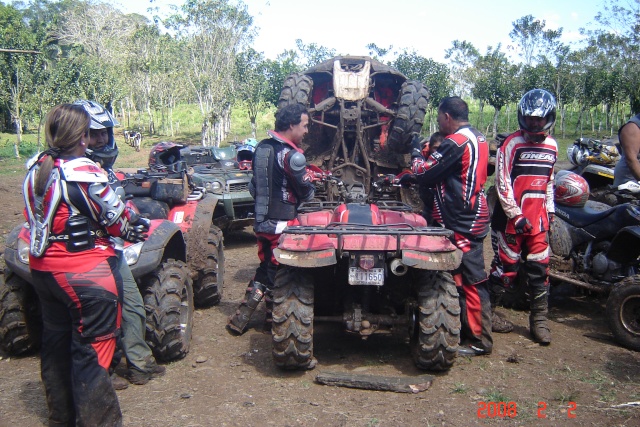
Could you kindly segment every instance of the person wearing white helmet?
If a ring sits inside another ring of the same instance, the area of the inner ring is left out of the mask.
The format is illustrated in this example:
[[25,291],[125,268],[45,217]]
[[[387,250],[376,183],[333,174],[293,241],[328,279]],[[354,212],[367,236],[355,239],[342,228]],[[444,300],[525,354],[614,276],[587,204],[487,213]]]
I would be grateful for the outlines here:
[[[530,331],[534,341],[546,346],[551,343],[551,333],[547,322],[549,281],[548,272],[549,255],[548,233],[554,218],[554,200],[553,177],[554,167],[557,157],[557,143],[548,133],[556,120],[556,100],[552,94],[542,89],[534,89],[524,94],[518,105],[518,118],[520,129],[507,137],[497,152],[496,179],[498,198],[493,214],[492,225],[497,235],[498,253],[490,274],[490,287],[493,307],[500,302],[506,288],[514,284],[517,274],[526,274],[530,291]],[[522,252],[527,253],[524,265],[520,266]]]
[[118,120],[106,109],[100,104],[94,101],[84,100],[78,100],[74,104],[82,105],[91,116],[90,133],[90,140],[86,155],[93,161],[100,164],[109,175],[110,182],[114,182],[118,180],[113,173],[113,166],[117,158],[119,153],[113,130],[114,126],[119,126]]
[[[146,322],[146,314],[142,297],[128,265],[125,261],[121,245],[118,254],[119,270],[124,282],[123,290],[122,327],[122,345],[128,368],[125,377],[133,384],[142,385],[147,383],[150,379],[164,374],[166,368],[157,364],[151,350],[145,340]],[[78,100],[74,104],[82,105],[91,116],[89,145],[87,151],[87,157],[99,164],[107,172],[111,185],[118,180],[113,171],[113,166],[118,155],[118,148],[114,136],[113,127],[120,125],[113,115],[96,101]],[[128,384],[114,373],[112,377],[115,389],[124,389]]]

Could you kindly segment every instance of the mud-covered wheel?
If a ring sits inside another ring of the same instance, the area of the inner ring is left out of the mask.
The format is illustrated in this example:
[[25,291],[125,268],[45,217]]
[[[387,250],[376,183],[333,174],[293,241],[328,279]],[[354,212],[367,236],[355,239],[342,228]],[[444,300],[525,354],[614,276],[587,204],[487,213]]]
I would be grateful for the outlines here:
[[20,355],[39,348],[41,340],[42,322],[39,303],[36,294],[30,284],[7,269],[4,273],[0,269],[0,348],[9,355]]
[[314,366],[313,349],[314,288],[313,281],[308,270],[283,266],[277,271],[273,296],[272,352],[275,365],[283,369],[308,369]]
[[308,108],[313,86],[313,81],[309,76],[302,74],[294,73],[287,77],[284,82],[277,105],[279,110],[286,106],[293,104],[300,104]]
[[401,88],[397,104],[397,113],[392,123],[388,138],[388,144],[391,149],[400,153],[408,153],[411,149],[411,142],[413,135],[420,134],[428,106],[429,93],[422,83],[414,81],[406,81]]
[[613,288],[608,298],[606,308],[606,314],[609,325],[617,342],[630,349],[640,351],[640,275],[630,277],[626,278]]
[[144,301],[147,320],[146,325],[146,340],[158,360],[168,361],[183,358],[189,351],[192,333],[194,305],[192,283],[186,264],[180,261],[169,259],[153,272],[144,278]]
[[206,249],[206,257],[205,267],[198,272],[198,276],[193,285],[194,298],[194,302],[197,307],[209,307],[219,303],[222,297],[223,292],[224,274],[224,253],[223,232],[216,226],[211,224],[209,232]]
[[443,371],[449,369],[453,364],[456,357],[459,344],[461,327],[460,316],[461,311],[456,286],[450,273],[418,270],[414,270],[414,278],[418,284],[418,304],[416,320],[417,324],[412,336],[412,347],[415,365],[419,368],[434,371]]

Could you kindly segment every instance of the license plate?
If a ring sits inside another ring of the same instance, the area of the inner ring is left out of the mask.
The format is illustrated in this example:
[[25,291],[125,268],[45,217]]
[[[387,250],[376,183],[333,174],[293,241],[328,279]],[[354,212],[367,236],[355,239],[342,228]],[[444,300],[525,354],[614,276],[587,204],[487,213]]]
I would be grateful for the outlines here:
[[382,286],[384,283],[384,268],[374,268],[369,270],[365,270],[357,267],[350,267],[349,270],[348,283],[351,285],[365,285]]

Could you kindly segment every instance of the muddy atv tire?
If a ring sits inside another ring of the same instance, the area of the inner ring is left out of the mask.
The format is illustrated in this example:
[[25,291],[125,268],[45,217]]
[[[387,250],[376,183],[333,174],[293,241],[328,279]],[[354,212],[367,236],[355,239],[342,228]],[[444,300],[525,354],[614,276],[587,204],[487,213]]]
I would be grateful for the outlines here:
[[39,303],[34,289],[24,280],[7,269],[3,274],[0,269],[0,347],[5,354],[16,356],[35,350],[40,346],[42,330],[42,322]]
[[418,285],[418,305],[416,319],[417,324],[412,337],[412,347],[415,365],[419,368],[434,371],[446,371],[454,364],[460,340],[461,325],[460,316],[461,311],[456,286],[450,273],[416,270],[413,275]]
[[617,342],[628,348],[636,351],[640,351],[640,274],[626,278],[613,288],[607,300],[606,311],[607,320]]
[[277,106],[279,110],[291,104],[300,104],[308,108],[313,86],[313,80],[308,76],[301,74],[292,74],[285,79],[280,95]]
[[427,90],[421,83],[414,81],[407,81],[402,85],[397,103],[398,107],[396,116],[392,123],[388,138],[388,144],[391,150],[401,153],[409,153],[411,150],[411,145],[412,137],[416,134],[420,134],[421,132],[428,105],[429,94]]
[[314,365],[313,350],[314,287],[309,271],[302,269],[283,266],[277,271],[273,293],[272,353],[274,361],[277,367],[288,370],[295,369],[308,369]]
[[221,300],[223,292],[224,274],[224,252],[223,233],[217,226],[211,225],[209,232],[207,243],[205,268],[198,272],[198,276],[193,285],[194,299],[195,306],[200,307],[209,307],[219,303]]
[[144,302],[146,314],[146,340],[158,360],[169,361],[183,358],[189,352],[192,332],[194,307],[192,281],[189,275],[187,266],[183,262],[169,259],[153,272],[143,279],[144,291]]

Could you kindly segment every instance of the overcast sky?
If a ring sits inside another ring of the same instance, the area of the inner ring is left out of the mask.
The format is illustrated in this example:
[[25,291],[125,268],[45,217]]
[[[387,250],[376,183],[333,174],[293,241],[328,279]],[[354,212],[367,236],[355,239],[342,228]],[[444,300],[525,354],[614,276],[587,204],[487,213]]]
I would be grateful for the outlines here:
[[[511,23],[528,14],[545,21],[548,29],[563,27],[563,41],[568,44],[580,40],[579,29],[588,27],[598,12],[603,11],[603,0],[487,0],[483,1],[457,0],[452,1],[440,0],[305,0],[245,0],[249,12],[254,18],[254,23],[259,29],[253,47],[273,60],[282,50],[295,48],[295,40],[300,39],[307,45],[313,43],[336,50],[337,54],[368,55],[366,45],[372,43],[385,48],[392,45],[395,50],[414,50],[423,56],[443,63],[446,49],[450,48],[454,40],[468,40],[484,54],[487,47],[502,43],[504,52],[511,42],[509,34],[513,27]],[[158,6],[161,12],[166,11],[169,4],[180,5],[182,0],[116,0],[124,4],[123,11],[148,15],[147,8]]]

